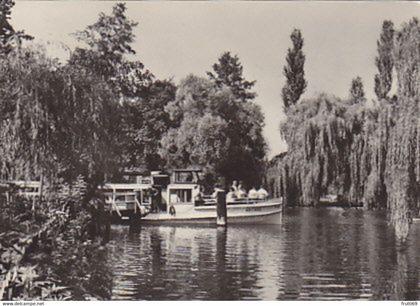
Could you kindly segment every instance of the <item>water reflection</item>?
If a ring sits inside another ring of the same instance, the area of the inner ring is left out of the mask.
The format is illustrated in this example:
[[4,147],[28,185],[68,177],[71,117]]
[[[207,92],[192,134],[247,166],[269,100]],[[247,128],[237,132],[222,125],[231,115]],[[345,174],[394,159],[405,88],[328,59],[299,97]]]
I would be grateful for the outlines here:
[[409,246],[403,251],[397,251],[392,230],[387,226],[384,213],[356,210],[299,208],[285,212],[281,226],[252,226],[220,228],[212,227],[142,227],[138,232],[130,232],[127,227],[119,226],[113,227],[112,247],[114,280],[113,299],[152,300],[238,300],[242,299],[287,300],[297,299],[306,300],[332,300],[367,299],[418,300],[420,296],[419,274],[420,246],[417,242],[420,235],[420,223],[413,226],[410,235]]

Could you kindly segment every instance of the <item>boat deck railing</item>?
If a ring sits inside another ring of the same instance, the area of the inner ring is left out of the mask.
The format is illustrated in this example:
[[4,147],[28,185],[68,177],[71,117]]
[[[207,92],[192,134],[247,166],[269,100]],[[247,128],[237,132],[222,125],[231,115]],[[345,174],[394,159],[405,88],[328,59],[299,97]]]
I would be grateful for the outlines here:
[[[246,198],[242,198],[240,199],[236,199],[233,201],[229,201],[228,200],[227,205],[235,205],[252,204],[256,204],[264,202],[267,202],[268,199],[256,199]],[[209,206],[216,205],[216,199],[211,196],[203,196],[203,200],[200,204],[200,202],[196,202],[196,206]]]

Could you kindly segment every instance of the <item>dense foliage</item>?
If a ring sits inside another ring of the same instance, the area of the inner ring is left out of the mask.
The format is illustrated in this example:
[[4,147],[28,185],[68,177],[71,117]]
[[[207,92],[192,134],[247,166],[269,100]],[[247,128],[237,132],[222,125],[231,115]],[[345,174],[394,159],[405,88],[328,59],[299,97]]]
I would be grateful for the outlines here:
[[261,178],[265,153],[265,143],[262,136],[263,116],[259,107],[251,101],[238,99],[229,87],[225,86],[220,88],[213,81],[190,75],[179,84],[175,100],[168,105],[167,109],[174,126],[164,136],[162,140],[162,156],[167,156],[168,167],[184,167],[193,166],[203,168],[209,184],[214,183],[217,177],[222,177],[228,182],[232,180],[243,180],[246,185],[256,184]]
[[[96,197],[96,188],[107,180],[119,179],[123,170],[132,167],[153,170],[165,168],[201,166],[206,170],[208,184],[213,183],[219,175],[229,180],[242,179],[248,186],[261,180],[266,147],[262,132],[264,119],[260,109],[253,101],[255,94],[251,90],[254,83],[243,79],[243,69],[238,57],[226,52],[213,67],[214,71],[208,73],[210,80],[191,76],[184,79],[177,88],[171,80],[159,80],[137,60],[130,60],[130,55],[136,54],[132,46],[135,39],[133,30],[137,23],[127,19],[125,4],[116,4],[109,15],[101,13],[97,21],[74,34],[81,44],[70,52],[70,58],[64,62],[48,57],[42,46],[23,44],[23,40],[31,38],[21,31],[15,32],[8,21],[14,1],[2,0],[0,10],[0,178],[9,188],[11,180],[41,180],[41,197],[30,202],[20,199],[3,199],[1,215],[1,280],[8,280],[2,284],[2,297],[10,299],[20,298],[67,299],[109,298],[111,284],[109,271],[94,262],[106,262],[106,249],[96,242],[98,234],[103,234],[100,224],[107,224],[107,220],[98,222],[98,207],[91,204]],[[26,245],[17,245],[27,255],[21,256],[11,251],[19,241],[27,241]],[[75,200],[71,197],[78,192],[80,183],[84,186],[83,195]],[[14,222],[23,225],[13,229]],[[11,191],[2,189],[1,196]]]
[[[318,203],[320,196],[329,193],[337,193],[351,203],[363,203],[367,207],[389,208],[392,222],[399,237],[403,240],[407,236],[409,221],[413,213],[419,213],[420,159],[420,120],[419,115],[420,91],[420,27],[417,19],[413,19],[397,32],[393,47],[393,61],[395,65],[398,84],[398,93],[396,98],[367,102],[364,96],[361,80],[357,78],[352,82],[350,98],[345,100],[323,94],[313,99],[306,100],[290,107],[287,112],[288,119],[280,128],[289,148],[287,153],[271,165],[269,181],[278,194],[283,194],[289,205],[309,205]],[[383,89],[381,97],[390,89]]]
[[13,300],[17,299],[44,300],[66,300],[70,299],[83,300],[110,298],[112,283],[112,277],[107,260],[107,251],[100,239],[95,238],[90,229],[93,225],[93,221],[86,212],[80,198],[76,196],[47,201],[37,201],[35,206],[32,201],[14,196],[10,190],[6,198],[3,193],[0,199],[0,207],[2,212],[0,216],[0,276],[2,281],[0,285],[0,299]]

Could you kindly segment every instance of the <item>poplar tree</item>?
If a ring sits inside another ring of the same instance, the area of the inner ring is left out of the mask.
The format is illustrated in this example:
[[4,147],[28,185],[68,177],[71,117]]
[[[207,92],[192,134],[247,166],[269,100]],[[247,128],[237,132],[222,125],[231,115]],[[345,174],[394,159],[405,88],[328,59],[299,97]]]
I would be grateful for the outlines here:
[[375,63],[378,69],[378,74],[375,75],[375,84],[374,89],[377,96],[379,100],[386,99],[392,85],[392,73],[394,64],[393,55],[393,50],[394,28],[392,21],[384,20],[382,27],[382,31],[379,39],[377,42],[378,55],[375,60]]
[[290,37],[293,43],[293,47],[288,49],[287,57],[286,58],[287,64],[284,68],[284,74],[286,78],[286,83],[282,90],[282,96],[285,108],[287,109],[290,106],[295,104],[299,99],[306,89],[307,83],[305,79],[304,70],[305,56],[303,53],[302,49],[304,41],[300,30],[294,29]]
[[362,102],[365,100],[365,96],[363,84],[362,79],[358,76],[352,80],[350,90],[350,99],[352,103],[353,104]]

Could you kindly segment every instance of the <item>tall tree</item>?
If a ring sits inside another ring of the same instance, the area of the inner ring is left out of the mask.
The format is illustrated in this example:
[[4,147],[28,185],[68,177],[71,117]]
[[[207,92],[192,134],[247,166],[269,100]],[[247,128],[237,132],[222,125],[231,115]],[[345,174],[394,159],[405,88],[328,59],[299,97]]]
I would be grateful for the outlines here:
[[126,15],[126,6],[122,3],[118,3],[113,7],[111,15],[107,15],[103,13],[100,14],[98,19],[94,24],[90,25],[84,30],[76,33],[76,37],[81,41],[87,44],[93,51],[97,52],[104,58],[113,63],[120,62],[123,58],[125,54],[135,54],[135,51],[132,49],[131,44],[134,40],[135,36],[132,29],[139,24],[128,19]]
[[233,180],[243,180],[248,186],[260,182],[266,146],[262,133],[264,118],[259,107],[250,101],[239,100],[227,86],[220,88],[212,81],[194,76],[187,76],[178,86],[175,100],[167,105],[166,110],[170,116],[173,127],[165,135],[162,140],[161,156],[167,157],[168,166],[202,166],[211,177],[222,176],[228,181]]
[[282,90],[282,96],[285,108],[287,109],[290,106],[295,104],[299,99],[306,89],[307,83],[305,79],[304,70],[305,56],[302,50],[304,41],[300,30],[294,29],[290,37],[293,44],[293,48],[289,48],[286,59],[287,64],[284,68],[284,74],[286,78],[286,83]]
[[256,95],[255,93],[250,91],[255,84],[255,81],[248,81],[243,78],[243,67],[239,60],[237,55],[233,56],[228,52],[224,52],[217,62],[212,67],[214,72],[207,72],[207,74],[211,80],[215,81],[215,82],[218,87],[225,86],[229,87],[234,95],[238,98],[244,101],[253,99]]
[[386,99],[392,85],[392,75],[394,63],[393,56],[393,52],[394,26],[392,22],[393,21],[385,20],[382,26],[382,31],[379,39],[377,42],[378,55],[375,60],[376,65],[379,73],[375,75],[375,92],[379,100]]
[[419,119],[420,103],[420,23],[418,18],[413,18],[408,22],[404,23],[402,27],[396,34],[394,56],[398,88],[398,106],[393,117],[393,125],[390,133],[388,145],[386,175],[385,180],[388,192],[388,204],[391,210],[391,219],[396,229],[397,236],[405,240],[409,231],[409,218],[412,213],[420,214],[420,123]]
[[42,51],[23,48],[19,50],[12,50],[5,56],[0,58],[0,110],[1,150],[0,157],[2,175],[8,179],[33,178],[39,175],[42,169],[48,169],[52,149],[50,145],[51,127],[48,114],[48,107],[56,95],[56,87],[51,86],[56,80],[54,70],[58,68],[51,59],[47,58]]
[[350,100],[353,104],[362,102],[365,100],[365,96],[363,84],[361,77],[358,76],[352,80],[350,89],[349,93],[350,97],[349,96]]
[[[101,13],[97,21],[82,31],[77,32],[76,36],[80,41],[85,43],[86,47],[78,47],[72,54],[67,66],[74,75],[80,73],[86,78],[90,78],[96,82],[97,77],[108,85],[103,90],[109,90],[109,99],[99,98],[95,101],[90,103],[92,107],[88,110],[93,118],[93,127],[102,126],[102,130],[93,135],[96,140],[87,147],[92,150],[85,155],[89,157],[100,153],[99,147],[107,147],[101,156],[97,156],[97,161],[89,166],[89,173],[93,187],[103,179],[104,174],[110,174],[117,169],[118,163],[120,167],[124,161],[124,147],[130,141],[128,132],[130,119],[125,111],[124,105],[136,99],[151,82],[153,76],[148,71],[144,71],[144,65],[140,62],[131,62],[127,60],[127,56],[136,53],[131,46],[135,37],[133,29],[138,24],[127,18],[125,4],[117,3],[109,15]],[[81,95],[85,88],[79,88]]]
[[170,125],[169,115],[165,110],[166,105],[175,99],[176,86],[172,82],[164,80],[165,81],[156,80],[151,83],[141,91],[137,91],[133,97],[125,103],[123,107],[126,124],[126,128],[124,132],[128,135],[126,144],[124,145],[125,165],[129,167],[137,167],[141,166],[149,170],[154,170],[163,168],[164,164],[164,157],[161,157],[158,153],[160,146],[159,140],[165,132],[169,129]]
[[22,40],[26,39],[27,40],[34,38],[24,33],[24,31],[15,31],[13,27],[10,25],[9,21],[12,9],[15,4],[14,0],[0,0],[0,54],[8,54],[16,45],[20,45]]
[[142,63],[138,62],[132,63],[127,62],[126,55],[135,54],[135,52],[131,45],[134,41],[135,37],[133,30],[137,23],[127,18],[126,13],[126,6],[122,3],[118,3],[112,8],[112,13],[108,15],[101,13],[98,19],[94,24],[90,25],[84,30],[75,33],[76,38],[80,41],[86,44],[87,48],[76,48],[70,59],[70,64],[75,64],[88,67],[100,75],[106,80],[111,83],[115,91],[122,95],[121,81],[125,76],[132,75],[139,77],[139,72],[144,68]]

